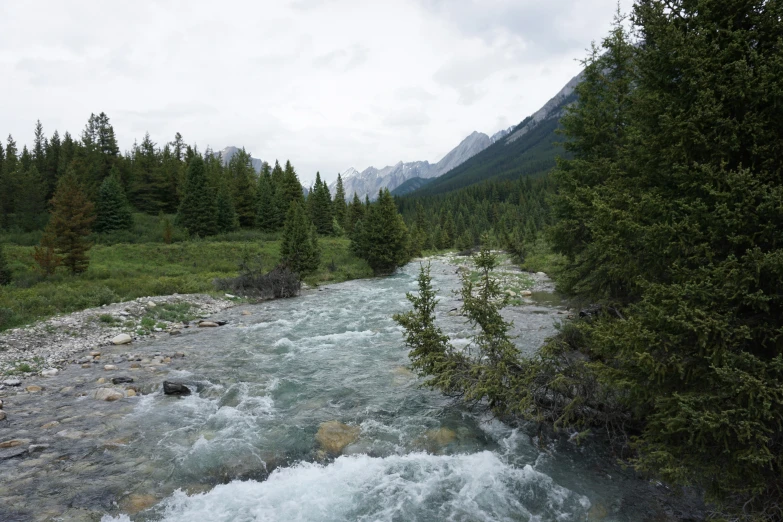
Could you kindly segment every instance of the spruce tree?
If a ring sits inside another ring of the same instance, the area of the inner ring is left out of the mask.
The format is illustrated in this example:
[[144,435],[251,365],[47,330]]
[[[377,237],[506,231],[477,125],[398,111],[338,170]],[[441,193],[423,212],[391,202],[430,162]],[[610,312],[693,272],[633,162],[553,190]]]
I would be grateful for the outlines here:
[[0,286],[10,284],[12,277],[11,271],[4,251],[3,245],[4,244],[0,243]]
[[289,209],[292,202],[304,203],[304,195],[301,184],[295,170],[290,161],[286,161],[281,184],[279,188],[280,192],[278,197],[286,209]]
[[257,207],[255,223],[257,228],[263,231],[273,231],[277,229],[277,210],[274,198],[274,192],[271,179],[271,174],[267,163],[260,173],[257,194]]
[[277,160],[275,160],[275,164],[271,171],[270,178],[272,188],[273,200],[275,212],[275,225],[277,229],[284,225],[286,214],[290,206],[286,201],[284,194],[284,183],[285,173]]
[[393,199],[388,189],[384,189],[379,192],[378,200],[371,205],[359,231],[354,233],[355,248],[377,274],[391,273],[399,266],[403,265],[409,258],[408,232],[405,224],[398,212]]
[[252,158],[243,148],[234,154],[228,165],[228,176],[232,183],[231,192],[233,203],[240,225],[244,227],[253,227],[257,211],[257,196],[256,192],[257,182],[255,178],[255,171],[252,165]]
[[309,219],[302,203],[293,201],[287,215],[281,243],[281,263],[299,275],[300,279],[318,269],[320,261],[320,248],[318,244],[315,227]]
[[230,232],[238,229],[240,225],[228,187],[223,183],[218,189],[216,200],[216,219],[218,232],[223,233]]
[[329,193],[328,186],[321,180],[319,171],[317,172],[315,183],[307,198],[308,207],[308,211],[318,233],[322,235],[331,235],[334,229],[333,227],[332,204]]
[[188,230],[189,235],[203,237],[214,235],[217,231],[217,211],[214,196],[207,182],[204,159],[199,155],[195,155],[191,160],[188,166],[184,190],[177,217],[178,223]]
[[347,210],[346,216],[345,229],[349,237],[353,237],[356,223],[364,218],[365,214],[365,208],[356,193],[354,193],[353,199],[351,204]]
[[73,275],[86,271],[89,264],[87,253],[92,246],[87,239],[92,230],[91,226],[95,219],[93,203],[89,200],[73,169],[69,169],[63,177],[58,181],[58,185],[51,202],[51,215],[43,236],[49,237],[56,252],[62,259],[62,263]]
[[340,174],[338,174],[333,202],[333,210],[334,218],[342,228],[346,228],[347,205],[346,200],[346,195],[342,179]]
[[98,198],[96,204],[96,218],[94,228],[96,232],[105,233],[121,230],[130,230],[133,226],[133,217],[120,180],[119,171],[116,166],[113,167],[109,176],[103,181],[99,190]]

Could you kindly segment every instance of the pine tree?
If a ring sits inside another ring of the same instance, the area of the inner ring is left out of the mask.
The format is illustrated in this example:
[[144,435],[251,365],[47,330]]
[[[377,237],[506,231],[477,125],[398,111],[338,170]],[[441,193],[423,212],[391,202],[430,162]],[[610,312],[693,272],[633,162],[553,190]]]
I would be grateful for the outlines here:
[[0,243],[0,286],[10,284],[12,278],[12,274],[6,258],[2,243]]
[[57,188],[51,202],[52,212],[43,236],[49,236],[57,253],[62,259],[62,264],[68,268],[73,275],[86,271],[89,264],[87,253],[91,246],[87,239],[91,231],[91,225],[95,219],[93,203],[89,201],[74,171],[70,169],[58,182]]
[[353,199],[351,204],[347,210],[346,217],[345,230],[349,237],[354,237],[354,230],[356,223],[362,220],[365,215],[365,208],[356,193],[354,193]]
[[216,198],[217,226],[217,230],[221,233],[230,232],[238,229],[240,225],[228,187],[224,183],[219,187]]
[[39,119],[36,123],[34,140],[33,155],[33,159],[36,168],[39,173],[44,173],[46,170],[46,150],[48,144],[44,134],[43,127]]
[[286,214],[289,208],[289,207],[284,196],[284,183],[285,173],[277,160],[275,160],[274,168],[273,166],[270,178],[271,182],[275,214],[276,229],[284,225]]
[[44,181],[46,193],[46,201],[50,200],[55,191],[58,177],[61,148],[61,143],[59,133],[55,130],[48,144],[45,155],[46,157],[45,168],[41,173]]
[[346,195],[342,179],[340,174],[338,174],[333,203],[333,208],[334,218],[341,227],[346,228],[347,206],[345,199],[346,199]]
[[295,170],[289,161],[286,161],[285,167],[283,171],[283,176],[280,188],[280,197],[285,209],[289,209],[292,202],[304,203],[304,195],[301,184]]
[[320,251],[314,226],[309,219],[301,202],[293,201],[287,215],[281,243],[281,263],[299,275],[300,279],[306,275],[317,270],[320,262]]
[[240,225],[244,227],[253,227],[257,211],[257,195],[256,191],[257,183],[251,157],[243,148],[233,155],[228,165],[228,176],[232,183],[232,190],[231,195],[233,199],[233,203]]
[[133,226],[133,216],[130,209],[120,180],[119,171],[116,166],[113,167],[109,176],[103,181],[99,190],[98,199],[96,205],[96,218],[94,228],[96,232],[105,233],[121,230],[130,230]]
[[319,171],[317,172],[315,183],[307,199],[309,215],[316,228],[317,232],[322,235],[332,235],[333,229],[332,203],[330,197],[328,186],[321,180]]
[[217,211],[213,194],[207,182],[204,159],[199,155],[195,155],[188,166],[184,191],[177,218],[179,224],[188,230],[189,235],[203,237],[214,235],[217,231]]
[[391,273],[399,266],[403,265],[409,258],[408,231],[403,219],[398,213],[393,199],[388,189],[384,189],[379,192],[378,200],[369,208],[367,216],[362,222],[360,231],[354,233],[355,250],[365,259],[373,270],[378,274]]
[[257,210],[255,222],[257,228],[263,231],[273,231],[277,229],[277,211],[274,198],[274,192],[271,179],[271,172],[268,164],[264,164],[259,179],[257,194]]

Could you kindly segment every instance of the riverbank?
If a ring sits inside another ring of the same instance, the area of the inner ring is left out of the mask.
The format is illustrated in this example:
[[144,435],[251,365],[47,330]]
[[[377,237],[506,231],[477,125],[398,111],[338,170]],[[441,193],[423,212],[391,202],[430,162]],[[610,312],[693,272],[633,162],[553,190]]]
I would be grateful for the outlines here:
[[[234,277],[237,273],[239,260],[252,259],[265,270],[271,270],[280,260],[280,240],[275,236],[250,236],[242,239],[187,241],[172,244],[152,243],[97,245],[90,250],[90,266],[86,272],[77,276],[61,273],[45,278],[38,273],[32,256],[33,246],[6,245],[5,250],[12,272],[12,284],[0,287],[0,331],[31,324],[57,315],[150,296],[165,296],[175,294],[210,294],[221,297],[222,292],[216,294],[213,282],[216,278]],[[317,271],[306,278],[305,282],[311,285],[336,282],[371,276],[372,272],[366,262],[352,254],[349,239],[325,237],[319,240],[322,250],[321,265]]]

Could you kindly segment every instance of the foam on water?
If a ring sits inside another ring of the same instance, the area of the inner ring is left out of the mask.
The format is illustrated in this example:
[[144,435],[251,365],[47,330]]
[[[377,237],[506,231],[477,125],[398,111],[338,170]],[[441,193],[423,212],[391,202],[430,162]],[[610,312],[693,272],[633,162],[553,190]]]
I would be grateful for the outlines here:
[[[529,466],[511,467],[492,452],[484,451],[467,455],[437,456],[421,453],[375,458],[364,455],[343,456],[328,465],[301,463],[289,468],[277,468],[265,482],[237,481],[217,486],[209,492],[190,496],[179,490],[156,508],[153,519],[167,522],[190,520],[206,522],[319,521],[453,521],[461,520],[508,521],[571,520],[586,516],[590,504],[587,499],[556,484],[546,475]],[[128,522],[128,517],[104,517],[101,522]]]

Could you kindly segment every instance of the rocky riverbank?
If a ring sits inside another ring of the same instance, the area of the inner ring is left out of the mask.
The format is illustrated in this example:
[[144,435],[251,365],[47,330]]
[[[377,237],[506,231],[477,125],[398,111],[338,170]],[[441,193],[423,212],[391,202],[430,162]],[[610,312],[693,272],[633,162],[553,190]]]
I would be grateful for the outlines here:
[[73,360],[73,358],[112,344],[112,339],[121,334],[127,334],[132,340],[149,339],[180,331],[195,319],[204,318],[235,305],[237,300],[233,295],[222,299],[203,294],[174,295],[146,297],[84,310],[42,321],[33,325],[14,329],[0,333],[0,391],[4,381],[25,381],[44,372],[55,373]]

